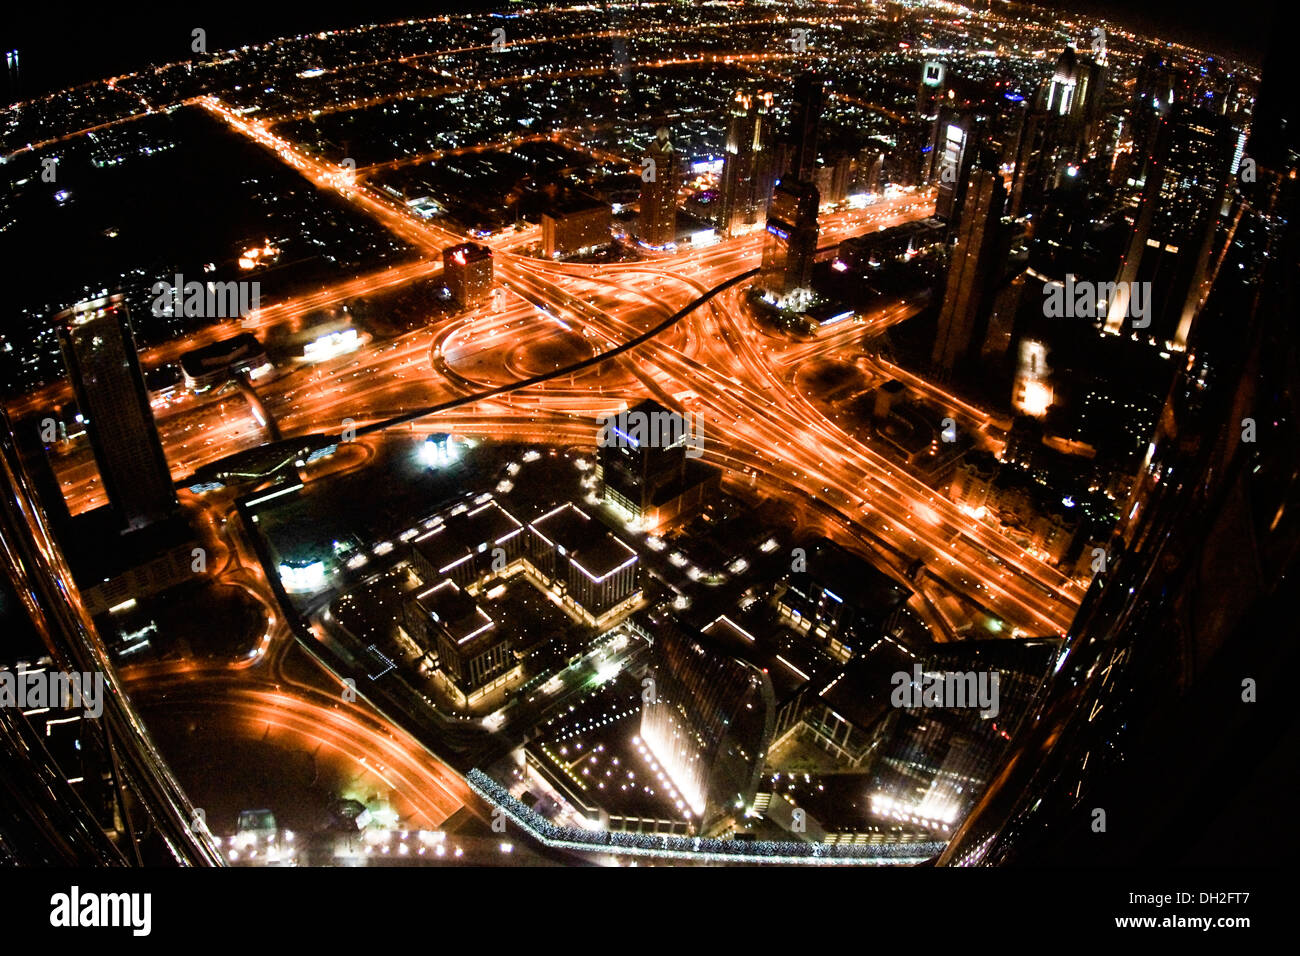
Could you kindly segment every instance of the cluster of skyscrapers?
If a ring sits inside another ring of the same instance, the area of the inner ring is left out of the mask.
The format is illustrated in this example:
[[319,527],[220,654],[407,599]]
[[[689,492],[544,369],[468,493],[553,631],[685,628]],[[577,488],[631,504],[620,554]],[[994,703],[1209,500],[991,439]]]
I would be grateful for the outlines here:
[[775,97],[772,91],[737,91],[730,103],[717,225],[720,234],[733,236],[762,223],[767,230],[760,276],[756,284],[773,302],[783,307],[798,308],[810,295],[812,266],[818,239],[817,213],[822,199],[815,180],[822,113],[826,95],[823,78],[815,72],[800,74],[794,85],[789,121],[784,130],[778,128],[773,113]]
[[[939,377],[974,373],[982,364],[1010,359],[1008,347],[1039,331],[1032,316],[1052,315],[1041,304],[1055,287],[1087,280],[1090,298],[1069,314],[1093,320],[1098,331],[1133,337],[1166,352],[1185,350],[1192,322],[1203,303],[1214,267],[1211,250],[1244,136],[1245,117],[1224,115],[1228,98],[1202,77],[1196,83],[1152,53],[1142,64],[1130,102],[1119,104],[1107,98],[1108,67],[1103,48],[1093,57],[1068,47],[1031,97],[981,86],[970,89],[937,63],[925,65],[912,125],[926,129],[919,179],[937,185],[936,215],[949,223],[949,263],[930,362]],[[1129,205],[1107,204],[1100,196],[1132,196]],[[1042,403],[1024,403],[1019,410],[1042,415]]]

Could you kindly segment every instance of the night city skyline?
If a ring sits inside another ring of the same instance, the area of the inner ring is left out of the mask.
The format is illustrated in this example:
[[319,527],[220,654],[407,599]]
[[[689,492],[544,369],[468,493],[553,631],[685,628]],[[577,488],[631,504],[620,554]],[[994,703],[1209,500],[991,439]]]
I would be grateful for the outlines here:
[[[541,5],[513,3],[256,15],[103,13],[73,29],[60,66],[46,26],[13,21],[0,114],[0,255],[10,279],[0,331],[0,617],[0,864],[21,868],[810,867],[870,872],[875,893],[897,867],[1017,871],[1049,866],[1107,896],[1081,915],[1113,931],[1131,916],[1248,928],[1249,901],[1201,891],[1250,889],[1250,881],[1088,880],[1098,867],[1256,867],[1288,856],[1295,716],[1285,684],[1300,645],[1290,603],[1300,537],[1299,122],[1280,30],[1259,9],[1220,30],[1203,28],[1223,4],[1156,4],[1132,13],[1098,3],[738,2]],[[51,873],[50,927],[85,926],[97,910]]]

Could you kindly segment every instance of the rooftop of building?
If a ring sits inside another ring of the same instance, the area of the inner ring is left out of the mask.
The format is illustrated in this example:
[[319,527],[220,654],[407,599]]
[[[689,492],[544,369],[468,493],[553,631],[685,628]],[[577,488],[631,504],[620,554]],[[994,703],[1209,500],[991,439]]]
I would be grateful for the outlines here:
[[811,683],[826,680],[834,662],[805,642],[796,640],[787,632],[777,632],[757,620],[740,621],[723,614],[701,629],[702,642],[716,651],[728,654],[755,666],[766,673],[772,685],[775,701],[778,707]]
[[67,534],[59,540],[75,579],[81,587],[88,587],[116,577],[178,547],[187,546],[195,540],[195,535],[184,516],[179,514],[153,523],[128,534],[121,534],[118,515],[109,505],[72,517]]
[[530,523],[530,527],[595,581],[599,581],[637,559],[637,553],[607,528],[570,503],[564,503]]
[[888,714],[892,707],[891,696],[894,686],[893,676],[900,672],[909,673],[919,657],[903,645],[891,639],[883,638],[856,656],[838,673],[824,682],[810,702],[820,702],[853,726],[864,730],[871,727]]
[[483,548],[498,546],[523,530],[523,524],[498,504],[493,498],[466,511],[444,517],[441,524],[414,540],[413,547],[435,568],[442,573],[450,573],[453,566]]
[[445,580],[417,595],[415,602],[447,635],[458,646],[464,647],[476,639],[487,636],[495,627],[495,623],[482,609],[472,597],[460,589],[453,581]]
[[601,211],[610,212],[610,205],[592,196],[581,193],[571,193],[558,198],[549,204],[544,214],[549,216],[553,219],[562,219],[570,216]]
[[450,260],[462,264],[469,262],[492,258],[492,251],[490,247],[471,242],[465,242],[445,248],[443,251],[444,261]]
[[833,595],[869,613],[883,615],[905,602],[912,595],[909,590],[862,558],[828,539],[820,538],[814,540],[806,550],[806,571],[792,573],[789,578],[792,585],[805,589],[811,584],[819,585]]
[[858,236],[849,237],[840,242],[840,247],[847,249],[861,248],[869,250],[894,242],[900,242],[918,236],[933,236],[937,239],[947,233],[947,224],[941,219],[933,217],[923,219],[910,221]]
[[184,353],[180,359],[180,365],[184,371],[192,376],[197,376],[210,369],[228,364],[237,360],[266,354],[261,342],[251,332],[242,332],[232,337]]

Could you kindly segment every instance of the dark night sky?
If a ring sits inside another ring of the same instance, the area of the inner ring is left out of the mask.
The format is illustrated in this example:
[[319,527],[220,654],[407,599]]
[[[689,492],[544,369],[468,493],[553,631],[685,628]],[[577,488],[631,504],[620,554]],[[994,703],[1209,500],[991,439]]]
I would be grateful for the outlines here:
[[397,2],[374,0],[344,4],[290,2],[236,3],[202,7],[147,1],[143,3],[104,3],[72,11],[60,5],[29,2],[20,9],[7,10],[0,24],[0,50],[20,49],[24,84],[17,97],[5,87],[0,102],[8,103],[18,99],[154,64],[189,59],[192,28],[201,27],[207,31],[208,50],[215,51],[285,36],[356,25],[361,22],[379,23],[477,9],[497,9],[507,6],[505,0],[433,0]]
[[[396,2],[389,0],[369,0],[336,6],[326,3],[275,3],[214,5],[206,9],[159,3],[104,3],[92,9],[72,9],[60,4],[32,2],[7,10],[0,28],[0,49],[19,48],[22,54],[23,87],[16,91],[6,86],[0,90],[2,103],[158,62],[169,62],[189,58],[190,29],[200,25],[208,31],[209,50],[221,49],[280,36],[355,24],[359,19],[375,22],[505,6],[491,0],[435,0]],[[1039,0],[1048,6],[1099,14],[1175,38],[1258,61],[1262,59],[1261,41],[1270,31],[1272,0],[1261,3],[1195,0]]]
[[1229,53],[1258,64],[1262,63],[1264,42],[1270,33],[1278,0],[1250,1],[1230,3],[1225,0],[1094,0],[1036,0],[1041,5],[1068,11],[1076,11],[1115,20],[1143,32],[1192,44],[1212,52]]

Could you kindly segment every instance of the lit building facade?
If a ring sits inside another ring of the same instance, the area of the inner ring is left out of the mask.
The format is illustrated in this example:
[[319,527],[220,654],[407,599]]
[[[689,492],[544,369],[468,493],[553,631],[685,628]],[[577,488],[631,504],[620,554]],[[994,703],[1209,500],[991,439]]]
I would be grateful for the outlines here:
[[493,254],[489,247],[473,243],[462,243],[443,250],[443,269],[444,283],[455,301],[463,308],[472,308],[486,301],[490,293],[493,277]]
[[103,485],[124,532],[138,529],[173,514],[178,506],[170,470],[159,439],[138,357],[124,297],[116,295],[81,303],[56,316],[60,345],[69,378],[88,432]]
[[826,94],[822,78],[814,72],[805,72],[796,80],[788,138],[791,146],[781,178],[806,182],[814,180],[818,151],[818,142]]
[[799,308],[811,298],[811,276],[819,234],[818,220],[819,194],[817,188],[810,183],[798,181],[783,181],[775,188],[768,213],[759,287],[781,307]]
[[771,679],[759,668],[706,648],[671,617],[655,618],[648,628],[654,636],[649,673],[654,692],[643,694],[640,736],[686,802],[702,833],[707,834],[752,806],[760,774],[773,734],[775,706]]
[[972,145],[974,117],[970,112],[942,109],[937,123],[932,154],[935,158],[937,185],[935,216],[949,221],[955,228],[960,217],[972,164],[977,151]]
[[541,215],[544,255],[549,258],[556,258],[594,250],[608,246],[611,241],[611,210],[607,204],[593,199],[574,198],[556,205]]
[[[1182,103],[1159,125],[1133,232],[1119,272],[1117,293],[1111,300],[1105,328],[1108,333],[1119,334],[1132,324],[1132,330],[1158,346],[1185,350],[1191,325],[1203,301],[1212,243],[1228,179],[1234,141],[1224,118]],[[1139,326],[1129,314],[1133,282],[1146,283],[1149,314],[1141,317]]]
[[656,138],[646,150],[646,157],[652,164],[653,175],[643,179],[640,195],[640,218],[638,226],[640,240],[651,247],[658,249],[666,247],[675,241],[676,233],[678,180],[679,176],[677,157],[666,127],[661,127],[657,132]]
[[583,619],[596,624],[607,623],[636,604],[640,597],[638,582],[639,558],[635,551],[601,524],[569,502],[553,509],[529,524],[530,563],[546,589]]
[[720,209],[717,223],[719,231],[726,235],[735,235],[746,227],[759,223],[766,212],[774,180],[774,165],[770,113],[773,102],[773,94],[761,91],[751,94],[740,91],[734,95],[730,105],[720,196]]
[[476,602],[452,580],[446,579],[418,594],[406,604],[406,630],[426,654],[436,649],[439,674],[443,680],[443,686],[459,707],[471,707],[490,692],[518,675],[519,668],[506,635]]
[[488,501],[447,515],[437,520],[437,525],[412,541],[411,562],[421,580],[426,583],[435,583],[447,577],[463,588],[471,588],[489,576],[503,573],[527,555],[527,534],[524,525],[494,500]]

